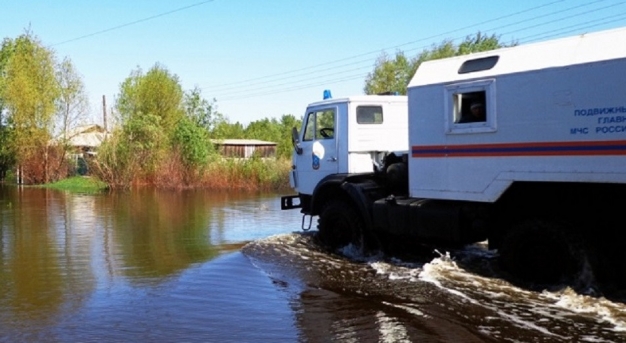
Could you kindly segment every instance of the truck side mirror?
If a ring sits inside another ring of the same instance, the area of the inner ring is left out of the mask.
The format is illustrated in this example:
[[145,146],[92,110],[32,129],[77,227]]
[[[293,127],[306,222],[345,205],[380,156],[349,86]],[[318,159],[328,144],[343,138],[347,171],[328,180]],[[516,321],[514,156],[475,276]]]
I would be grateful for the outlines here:
[[293,127],[292,130],[292,143],[294,147],[295,151],[298,155],[301,155],[303,153],[303,149],[299,146],[299,135],[298,131],[296,127]]

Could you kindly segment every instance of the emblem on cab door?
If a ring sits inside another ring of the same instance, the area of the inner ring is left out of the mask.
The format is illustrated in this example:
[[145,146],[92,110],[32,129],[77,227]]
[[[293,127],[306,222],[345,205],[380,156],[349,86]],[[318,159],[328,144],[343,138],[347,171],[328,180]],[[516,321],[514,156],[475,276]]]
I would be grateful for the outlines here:
[[313,143],[312,152],[312,167],[314,170],[318,170],[320,166],[320,162],[323,158],[325,153],[323,145],[317,141]]

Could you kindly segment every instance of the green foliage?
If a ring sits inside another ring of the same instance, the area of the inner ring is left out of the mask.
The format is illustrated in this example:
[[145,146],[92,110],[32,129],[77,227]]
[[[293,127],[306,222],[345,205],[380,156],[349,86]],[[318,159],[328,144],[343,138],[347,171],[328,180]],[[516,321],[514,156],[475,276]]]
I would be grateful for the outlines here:
[[375,70],[368,75],[364,89],[365,94],[379,94],[387,92],[398,92],[402,94],[406,94],[406,88],[410,79],[412,76],[413,66],[402,51],[398,51],[394,59],[390,59],[386,52],[379,56],[375,63]]
[[157,64],[144,74],[139,67],[120,85],[120,93],[116,102],[117,109],[121,126],[119,130],[114,131],[111,138],[100,147],[99,162],[101,176],[115,184],[127,184],[141,178],[148,179],[154,175],[163,161],[171,152],[171,141],[180,121],[184,118],[183,99],[183,92],[177,76],[173,75],[165,68]]
[[250,123],[243,132],[247,138],[268,141],[276,141],[280,137],[281,133],[281,128],[277,120],[273,118],[271,119],[265,118]]
[[127,157],[131,159],[140,166],[143,171],[150,172],[154,171],[158,166],[161,157],[165,153],[168,146],[168,138],[162,127],[161,121],[162,117],[151,114],[146,114],[138,116],[134,116],[126,122],[122,129],[122,136],[124,140],[120,144],[123,152],[127,152]]
[[[463,42],[457,47],[457,51],[456,55],[462,55],[479,52],[492,50],[507,46],[506,44],[501,43],[498,36],[494,35],[488,36],[479,32],[473,36],[467,36]],[[513,43],[509,45],[516,45]]]
[[277,143],[277,158],[289,158],[293,149],[291,138],[291,131],[293,127],[299,128],[302,123],[292,115],[283,115],[280,120],[266,118],[256,121],[250,123],[244,131],[245,138],[262,140]]
[[[0,150],[0,174],[4,174],[7,168],[11,168],[14,163],[20,164],[24,168],[36,166],[36,170],[23,170],[35,180],[48,180],[48,171],[47,146],[51,136],[55,104],[59,95],[59,89],[55,76],[55,60],[53,51],[43,46],[39,40],[28,31],[15,39],[4,39],[0,52],[0,120],[0,125],[2,129],[0,133],[3,146]],[[32,162],[36,159],[42,159],[42,155],[44,161],[38,165]]]
[[132,157],[131,146],[119,128],[112,133],[111,137],[102,143],[98,151],[98,158],[92,171],[101,179],[106,182],[111,186],[115,188],[122,188],[129,187],[133,179],[137,174],[139,167],[135,160]]
[[7,120],[4,111],[6,107],[6,101],[2,95],[6,87],[7,81],[7,65],[9,61],[13,54],[14,49],[13,46],[14,44],[12,40],[5,38],[2,43],[0,47],[0,125],[5,125]]
[[449,40],[445,40],[439,44],[426,49],[409,61],[402,51],[398,51],[393,59],[383,52],[380,57],[376,60],[373,72],[369,73],[365,81],[364,92],[367,94],[379,94],[385,92],[397,92],[400,94],[407,94],[407,85],[421,63],[429,60],[433,60],[491,50],[507,46],[506,44],[501,43],[499,37],[495,35],[488,36],[479,32],[472,36],[468,36],[458,46]]
[[5,126],[0,123],[0,180],[5,179],[7,173],[12,167],[15,163],[15,154],[12,147],[11,141],[10,132],[9,128]]
[[15,40],[5,39],[2,48],[3,52],[2,81],[0,85],[0,95],[4,108],[7,112],[6,123],[14,129],[13,138],[13,143],[20,159],[20,153],[30,148],[45,145],[50,137],[49,133],[55,108],[55,102],[59,94],[59,91],[55,76],[55,65],[53,52],[42,45],[37,38],[26,32]]
[[201,97],[201,91],[195,87],[192,91],[186,92],[183,101],[183,105],[186,116],[196,125],[204,129],[212,139],[236,139],[245,137],[244,127],[239,122],[231,123],[227,117],[215,109],[215,100],[209,101]]
[[179,121],[174,132],[173,139],[173,145],[180,152],[183,165],[188,169],[195,169],[199,167],[203,167],[207,164],[209,157],[214,151],[207,132],[205,128],[193,120],[193,118],[186,117]]
[[286,114],[281,117],[280,122],[280,137],[276,140],[277,144],[277,157],[289,159],[291,156],[294,148],[292,142],[292,138],[291,133],[293,128],[295,127],[299,129],[301,126],[301,121],[294,116],[290,114]]
[[113,132],[111,137],[100,146],[96,173],[105,181],[116,186],[128,187],[131,183],[144,178],[150,178],[157,170],[168,152],[168,144],[169,140],[161,126],[161,117],[151,114],[134,116],[126,121],[120,129]]
[[228,118],[220,114],[218,119],[216,120],[214,129],[209,133],[213,139],[237,139],[246,138],[243,125],[238,122],[234,123],[229,122]]
[[211,102],[203,98],[202,98],[200,89],[196,87],[192,90],[184,93],[183,105],[185,114],[192,122],[210,132],[215,128],[216,122],[220,120],[223,117],[215,111],[214,106],[215,99]]
[[182,117],[184,113],[182,106],[183,92],[177,76],[170,73],[166,68],[156,64],[146,74],[139,68],[131,72],[131,74],[120,86],[120,93],[116,102],[116,107],[123,126],[128,121],[138,116],[156,116],[160,118],[159,122],[162,130],[169,135],[173,130],[176,124]]

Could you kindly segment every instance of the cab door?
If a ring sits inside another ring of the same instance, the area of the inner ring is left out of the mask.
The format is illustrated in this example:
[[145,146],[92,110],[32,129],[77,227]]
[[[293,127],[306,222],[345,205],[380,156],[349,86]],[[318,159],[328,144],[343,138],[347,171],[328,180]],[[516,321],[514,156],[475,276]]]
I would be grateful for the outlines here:
[[300,146],[303,152],[294,155],[295,169],[294,178],[296,189],[299,193],[311,195],[315,187],[319,181],[328,175],[338,173],[338,161],[336,132],[337,114],[337,107],[320,107],[310,109],[307,112],[300,135]]

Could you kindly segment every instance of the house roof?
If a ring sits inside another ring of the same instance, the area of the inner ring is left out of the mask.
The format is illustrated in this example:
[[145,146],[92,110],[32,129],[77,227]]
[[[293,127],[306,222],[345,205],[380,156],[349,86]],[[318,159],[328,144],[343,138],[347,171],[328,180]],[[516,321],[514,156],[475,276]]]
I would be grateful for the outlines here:
[[67,139],[68,144],[72,146],[91,147],[99,147],[109,134],[104,128],[99,125],[95,124],[88,125],[82,125],[68,131],[68,133],[64,136],[58,136],[57,141],[62,141],[64,138]]

